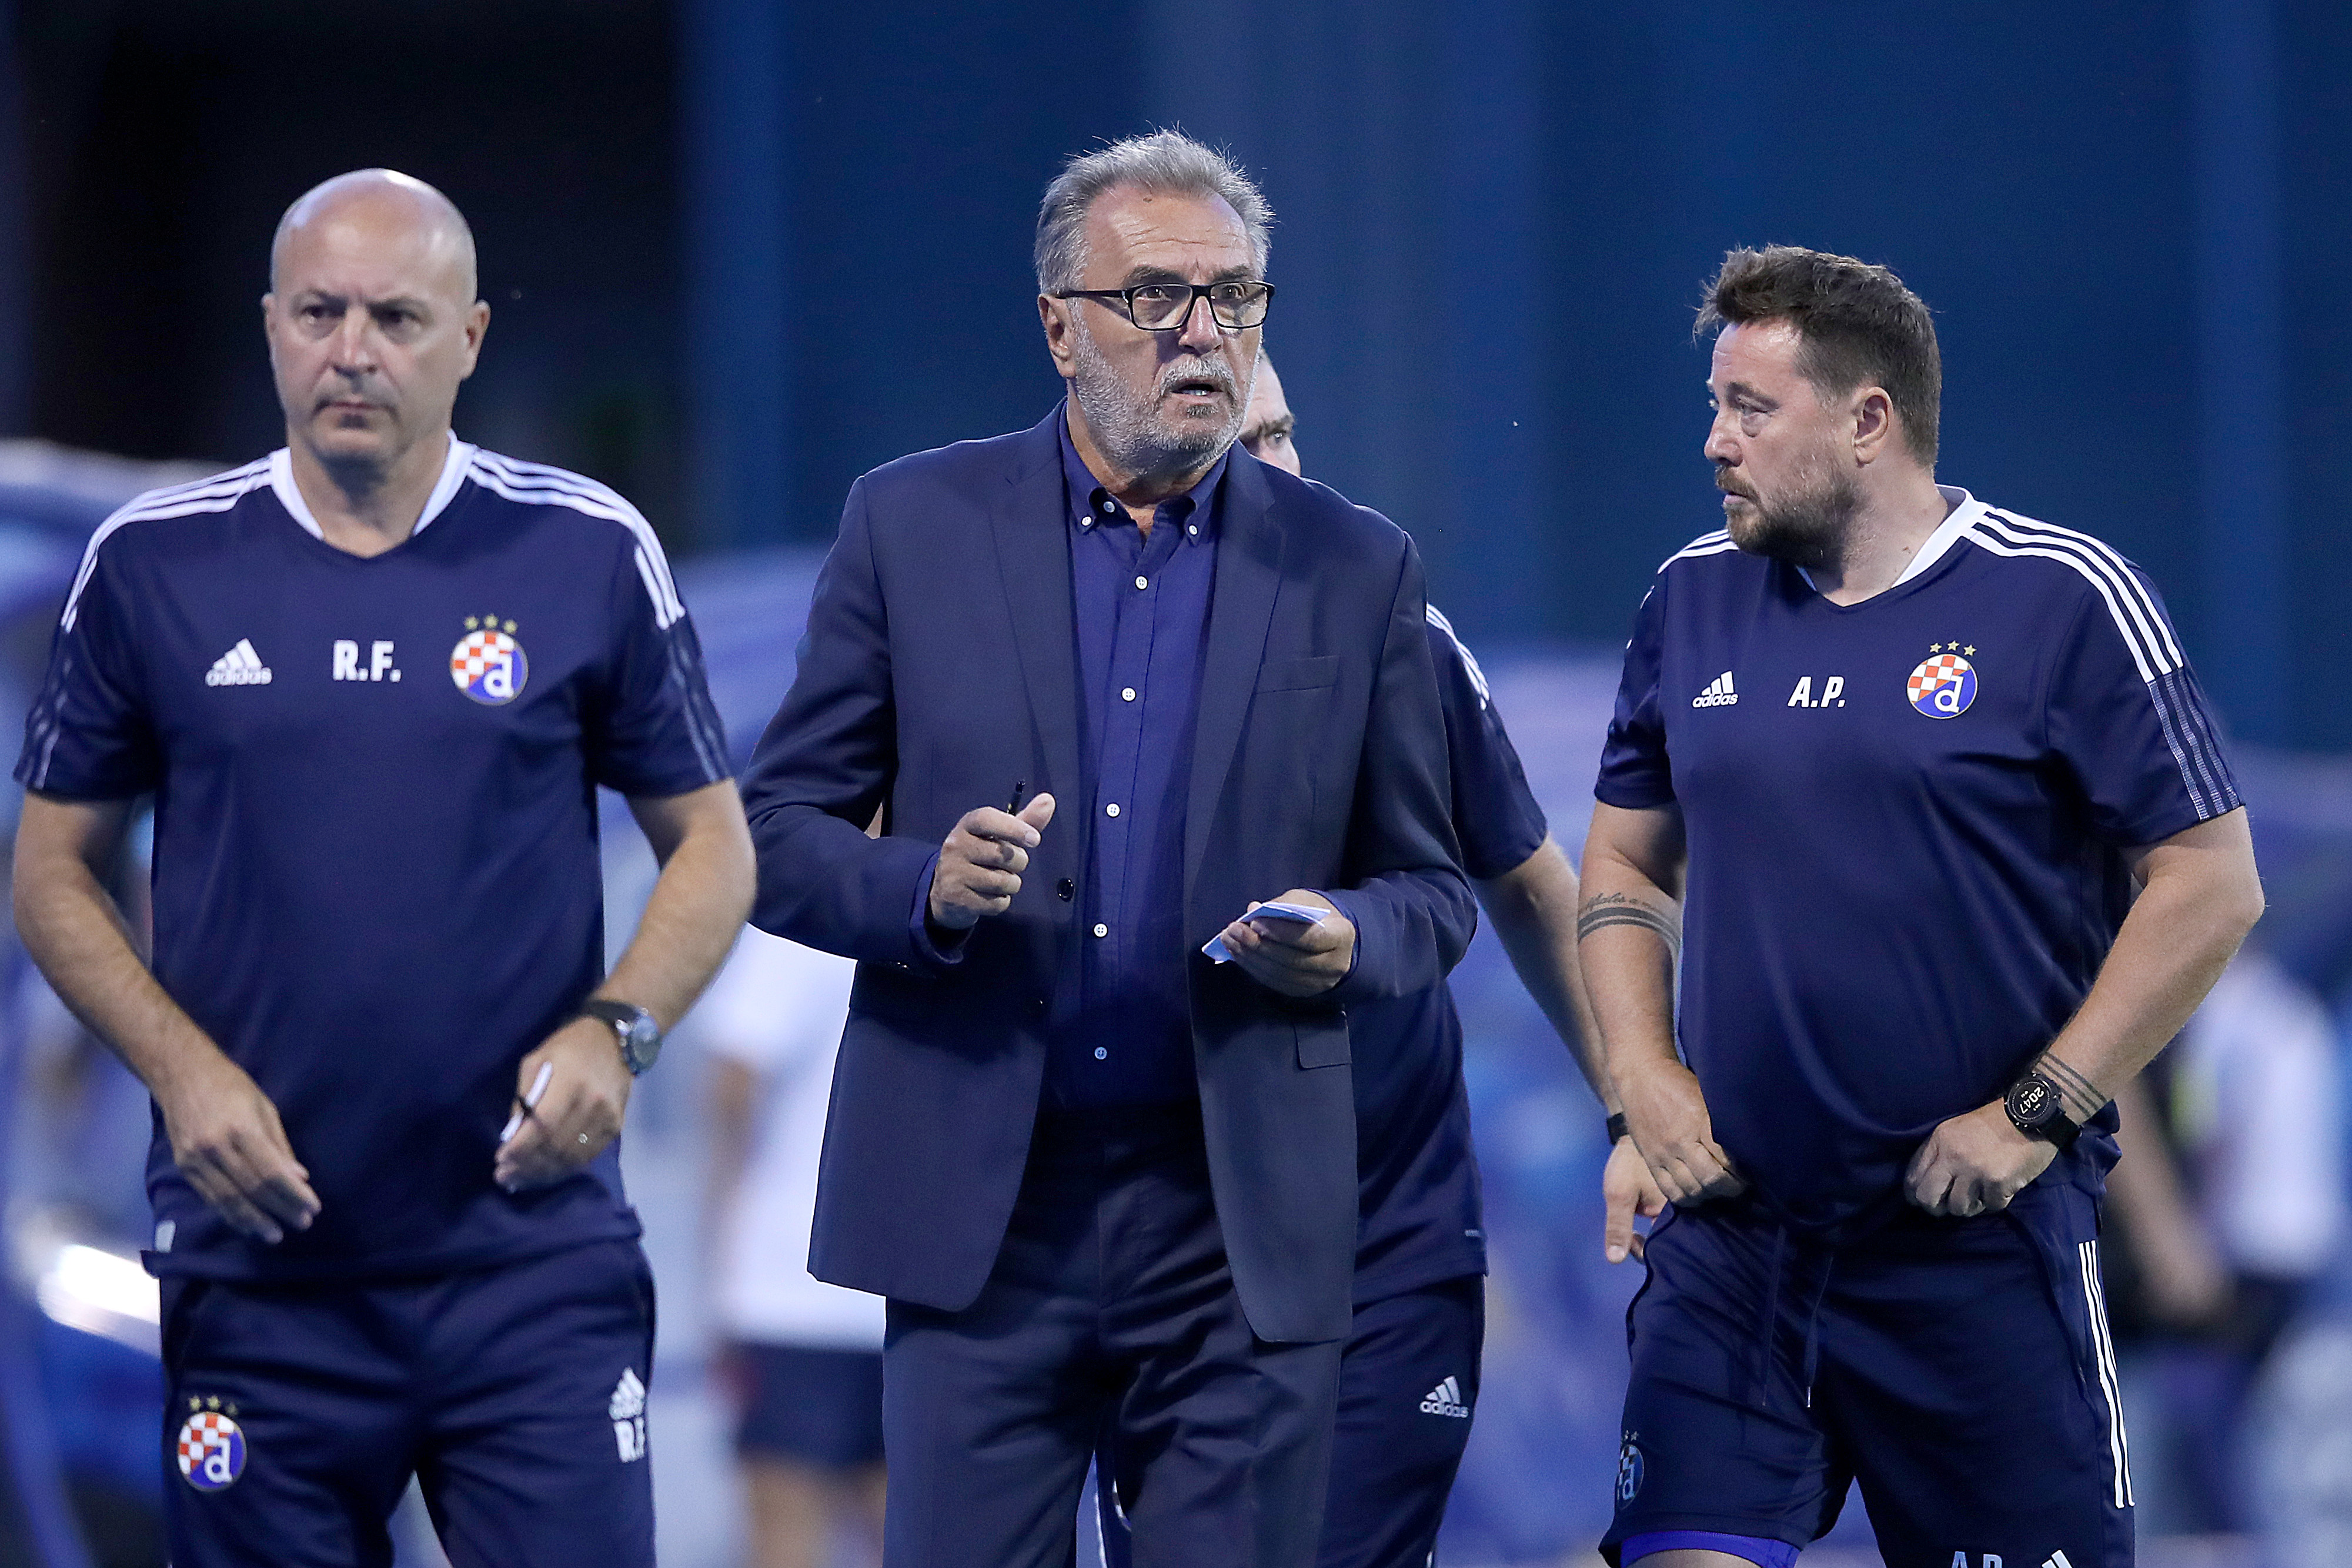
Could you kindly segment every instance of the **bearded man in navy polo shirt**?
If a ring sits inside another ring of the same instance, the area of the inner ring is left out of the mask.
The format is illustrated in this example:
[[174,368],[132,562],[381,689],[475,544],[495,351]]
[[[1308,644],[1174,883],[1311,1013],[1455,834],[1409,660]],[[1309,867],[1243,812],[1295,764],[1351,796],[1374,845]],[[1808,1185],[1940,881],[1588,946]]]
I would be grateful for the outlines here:
[[[652,1563],[653,1521],[645,1416],[653,1291],[619,1179],[617,1136],[631,1082],[723,958],[751,899],[751,852],[694,634],[653,531],[627,502],[595,482],[458,442],[448,421],[487,329],[469,230],[445,196],[408,176],[370,170],[328,181],[290,207],[276,235],[263,321],[287,423],[287,448],[238,470],[134,500],[95,534],[67,601],[16,776],[28,789],[16,851],[14,907],[26,944],[59,995],[150,1086],[156,1112],[149,1173],[169,1405],[163,1437],[173,1561],[184,1565],[390,1563],[386,1521],[413,1473],[457,1563]],[[604,976],[595,786],[625,794],[664,867],[635,939]],[[153,957],[142,963],[102,884],[141,796],[155,799]]]
[[[2158,595],[2137,568],[2095,538],[1995,507],[1934,479],[1941,366],[1928,308],[1886,268],[1780,246],[1733,253],[1709,289],[1714,418],[1704,449],[1724,493],[1725,531],[1703,536],[1664,565],[1636,616],[1582,868],[1581,959],[1632,1135],[1673,1207],[1647,1241],[1648,1283],[1629,1312],[1633,1367],[1607,1558],[1648,1568],[1784,1568],[1832,1522],[1857,1479],[1889,1568],[2127,1568],[2133,1553],[2130,1472],[2096,1257],[2099,1193],[2115,1155],[2113,1095],[2180,1029],[2263,908],[2245,816],[2202,698]],[[1687,933],[1676,1019],[1674,957]]]

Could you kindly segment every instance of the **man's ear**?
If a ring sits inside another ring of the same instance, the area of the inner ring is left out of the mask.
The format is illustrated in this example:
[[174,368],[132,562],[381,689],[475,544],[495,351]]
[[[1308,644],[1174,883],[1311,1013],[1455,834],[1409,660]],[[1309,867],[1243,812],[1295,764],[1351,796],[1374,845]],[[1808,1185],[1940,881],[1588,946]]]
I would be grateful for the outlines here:
[[1895,434],[1895,416],[1891,397],[1881,388],[1872,385],[1859,392],[1853,402],[1853,433],[1856,463],[1867,465],[1887,451]]
[[1075,324],[1070,317],[1075,302],[1040,294],[1037,301],[1047,349],[1058,372],[1066,380],[1074,378],[1076,370]]

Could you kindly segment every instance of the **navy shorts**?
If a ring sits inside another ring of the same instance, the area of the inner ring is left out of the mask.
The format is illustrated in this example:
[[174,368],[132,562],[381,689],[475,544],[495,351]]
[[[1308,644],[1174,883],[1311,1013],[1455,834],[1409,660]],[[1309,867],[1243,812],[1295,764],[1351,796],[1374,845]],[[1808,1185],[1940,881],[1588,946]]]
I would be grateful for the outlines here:
[[2130,1479],[2098,1271],[2096,1199],[2071,1186],[2030,1187],[2004,1214],[1940,1220],[1911,1207],[1870,1236],[1835,1245],[1783,1226],[1748,1197],[1670,1212],[1646,1245],[1648,1279],[1627,1313],[1633,1364],[1616,1487],[1617,1517],[1601,1547],[1612,1565],[1629,1540],[1640,1554],[1698,1544],[1769,1563],[1777,1555],[1685,1531],[1802,1548],[1833,1525],[1851,1481],[1859,1482],[1886,1567],[2129,1568],[2134,1554]]
[[397,1282],[275,1285],[179,1278],[163,1281],[163,1352],[168,1399],[163,1435],[170,1549],[177,1568],[269,1564],[274,1568],[385,1568],[394,1556],[386,1523],[414,1473],[454,1568],[654,1564],[654,1521],[645,1411],[655,1323],[651,1274],[635,1241],[604,1241],[496,1268]]
[[[1317,1568],[1423,1568],[1431,1562],[1446,1504],[1467,1443],[1478,1389],[1484,1328],[1485,1279],[1469,1275],[1358,1305],[1340,1366],[1339,1408]],[[1109,1568],[1129,1568],[1126,1527],[1110,1489],[1097,1489],[1103,1559]]]
[[729,1348],[728,1363],[738,1400],[737,1451],[746,1458],[779,1458],[818,1469],[846,1469],[881,1464],[884,1454],[882,1415],[883,1353],[740,1341]]

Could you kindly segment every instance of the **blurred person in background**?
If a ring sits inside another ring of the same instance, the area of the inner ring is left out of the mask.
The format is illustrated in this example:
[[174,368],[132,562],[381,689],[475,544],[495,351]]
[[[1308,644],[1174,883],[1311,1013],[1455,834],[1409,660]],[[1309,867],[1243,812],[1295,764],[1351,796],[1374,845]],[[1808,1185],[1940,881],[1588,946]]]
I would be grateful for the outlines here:
[[[1411,996],[1370,1001],[1351,1009],[1360,1209],[1352,1330],[1342,1354],[1338,1419],[1318,1562],[1320,1568],[1418,1568],[1430,1562],[1475,1413],[1484,1330],[1485,1234],[1463,1060],[1463,1030],[1450,988],[1443,983]],[[1433,604],[1426,612],[1427,636],[1439,683],[1451,769],[1453,821],[1466,873],[1513,965],[1607,1112],[1612,1147],[1603,1179],[1608,1216],[1603,1247],[1613,1262],[1639,1250],[1633,1216],[1659,1214],[1664,1201],[1622,1126],[1575,961],[1576,872],[1550,833],[1475,659]],[[1239,443],[1251,456],[1299,476],[1295,417],[1270,358],[1261,355]],[[1129,1562],[1115,1486],[1097,1489],[1105,1555],[1114,1568]]]
[[1583,968],[1633,1138],[1674,1207],[1647,1240],[1648,1281],[1628,1312],[1633,1361],[1608,1560],[1651,1568],[1784,1567],[1833,1522],[1855,1479],[1889,1564],[2127,1568],[2133,1558],[2132,1482],[2098,1271],[2099,1189],[2114,1157],[2112,1099],[2185,1023],[2263,907],[2244,813],[2201,695],[2158,600],[2136,568],[2091,538],[2001,511],[1934,480],[1941,366],[1928,308],[1888,269],[1795,246],[1729,254],[1698,319],[1714,335],[1707,441],[1727,524],[1669,559],[1637,612],[1583,863]]
[[[632,1081],[723,958],[751,899],[751,857],[693,633],[652,530],[619,496],[575,475],[487,453],[454,437],[449,416],[488,329],[468,225],[442,193],[408,176],[374,169],[329,180],[289,207],[273,241],[263,321],[289,444],[242,469],[136,499],[94,534],[66,603],[16,776],[28,789],[16,852],[15,912],[26,945],[59,996],[145,1082],[156,1106],[148,1171],[168,1398],[162,1448],[174,1563],[385,1563],[388,1518],[415,1473],[453,1560],[522,1564],[651,1563],[654,1523],[643,1415],[653,1327],[652,1287],[620,1183],[616,1139]],[[636,935],[606,977],[593,784],[625,794],[664,867]],[[103,885],[139,797],[155,796],[152,969]]]
[[2247,1397],[2268,1356],[2339,1253],[2347,1221],[2340,1050],[2321,998],[2268,952],[2251,943],[2223,974],[2172,1048],[2118,1096],[2120,1160],[2109,1181],[2111,1228],[2108,1288],[2147,1528],[2158,1534],[2248,1533],[2260,1527],[2243,1437]]
[[[1105,1430],[1141,1563],[1302,1568],[1314,1562],[1355,1258],[1358,1199],[1349,1007],[1434,986],[1466,947],[1475,916],[1449,822],[1444,735],[1416,551],[1389,521],[1231,449],[1241,429],[1268,305],[1266,204],[1229,161],[1163,131],[1075,157],[1048,188],[1037,220],[1037,312],[1069,398],[1031,431],[900,459],[858,480],[816,588],[796,679],[755,753],[744,789],[761,862],[758,925],[861,961],[835,1082],[810,1266],[818,1278],[888,1296],[885,1417],[890,1468],[885,1558],[895,1568],[1039,1568],[1069,1561],[1087,1462]],[[884,837],[863,830],[887,801]]]
[[884,1502],[882,1408],[884,1304],[879,1297],[824,1283],[808,1274],[807,1254],[833,1072],[855,973],[854,962],[748,928],[694,1016],[694,1037],[710,1055],[711,1163],[708,1233],[715,1255],[714,1307],[725,1342],[725,1375],[737,1404],[736,1452],[746,1497],[751,1568],[819,1568],[836,1539],[860,1540],[865,1562],[878,1556]]

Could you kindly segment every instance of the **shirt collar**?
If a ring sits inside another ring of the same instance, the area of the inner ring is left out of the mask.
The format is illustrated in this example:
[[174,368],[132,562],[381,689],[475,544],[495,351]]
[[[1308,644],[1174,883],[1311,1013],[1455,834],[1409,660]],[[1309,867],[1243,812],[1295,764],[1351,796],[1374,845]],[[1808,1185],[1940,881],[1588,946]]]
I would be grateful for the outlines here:
[[[452,433],[448,438],[448,448],[442,471],[409,537],[420,532],[446,508],[464,479],[475,446],[458,440]],[[313,537],[323,539],[322,530],[294,479],[289,449],[282,447],[272,454],[269,462],[270,485],[274,494],[295,521]]]
[[[1069,431],[1066,402],[1055,421],[1070,514],[1074,523],[1082,529],[1091,529],[1106,516],[1118,519],[1127,515],[1077,454]],[[1214,534],[1217,509],[1213,504],[1216,488],[1231,461],[1230,444],[1199,482],[1181,496],[1161,501],[1155,510],[1155,524],[1169,515],[1169,508],[1181,505],[1187,543],[1206,543]]]
[[1963,488],[1938,485],[1937,488],[1950,508],[1945,520],[1933,531],[1892,586],[1898,587],[1920,576],[1946,554],[1967,528],[1982,518],[1987,507]]
[[[1982,518],[1988,508],[1963,488],[1939,485],[1936,486],[1950,508],[1945,520],[1933,531],[1889,589],[1903,586],[1924,573],[1946,554],[1969,527]],[[1809,571],[1800,566],[1798,571],[1809,588],[1817,588]]]

